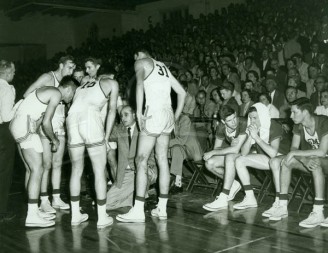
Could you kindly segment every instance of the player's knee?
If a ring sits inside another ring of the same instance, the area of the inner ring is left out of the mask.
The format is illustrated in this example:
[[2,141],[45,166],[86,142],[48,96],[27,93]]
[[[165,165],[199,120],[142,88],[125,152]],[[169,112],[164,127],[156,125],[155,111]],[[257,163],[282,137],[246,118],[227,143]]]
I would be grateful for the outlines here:
[[136,164],[139,169],[139,167],[140,165],[145,164],[147,163],[148,157],[144,154],[139,154],[141,155],[137,155],[135,159]]
[[163,152],[164,153],[157,153],[155,156],[156,160],[159,162],[165,161],[163,162],[167,161],[167,154]]
[[206,170],[207,168],[209,171],[213,171],[213,169],[215,165],[214,161],[212,160],[214,159],[208,159],[205,163]]
[[48,171],[50,170],[52,166],[51,162],[50,162],[46,161],[48,162],[43,162],[43,170]]
[[269,165],[271,170],[274,171],[278,171],[280,170],[280,166],[281,160],[276,158],[273,158],[269,160]]
[[242,167],[244,167],[245,161],[246,160],[243,156],[239,156],[241,157],[236,158],[235,162],[236,168],[237,170]]

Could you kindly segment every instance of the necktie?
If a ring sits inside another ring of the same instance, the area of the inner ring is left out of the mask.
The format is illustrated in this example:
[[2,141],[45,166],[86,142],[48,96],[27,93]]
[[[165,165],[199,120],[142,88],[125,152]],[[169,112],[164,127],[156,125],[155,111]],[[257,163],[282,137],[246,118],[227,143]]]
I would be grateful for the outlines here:
[[128,134],[129,148],[131,145],[131,140],[132,142],[131,133],[131,129],[132,128],[128,127]]

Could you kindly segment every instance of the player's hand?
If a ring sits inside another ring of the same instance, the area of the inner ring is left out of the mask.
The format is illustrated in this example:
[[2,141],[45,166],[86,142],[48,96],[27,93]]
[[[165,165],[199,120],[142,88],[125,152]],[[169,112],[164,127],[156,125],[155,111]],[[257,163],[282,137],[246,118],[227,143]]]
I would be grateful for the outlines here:
[[51,145],[51,150],[54,154],[55,151],[56,153],[60,144],[60,142],[58,138],[56,136],[56,138],[52,140]]
[[208,159],[209,159],[213,156],[213,152],[211,151],[204,153],[203,158],[206,162]]
[[306,159],[306,163],[305,161],[304,165],[308,170],[313,171],[314,171],[320,168],[321,164],[319,158],[317,157],[312,157],[308,159]]
[[251,137],[255,140],[258,136],[258,134],[259,130],[255,124],[252,124],[248,126],[248,130]]
[[141,114],[136,116],[138,117],[137,118],[138,124],[141,130],[142,129],[144,128],[144,126],[146,120],[151,118],[153,116],[147,116],[149,117],[144,116]]

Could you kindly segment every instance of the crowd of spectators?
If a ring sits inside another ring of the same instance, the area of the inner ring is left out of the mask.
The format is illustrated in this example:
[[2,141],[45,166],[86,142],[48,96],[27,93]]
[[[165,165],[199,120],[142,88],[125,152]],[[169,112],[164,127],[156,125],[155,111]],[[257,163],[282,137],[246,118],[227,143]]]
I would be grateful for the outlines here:
[[[257,102],[261,96],[266,103],[274,106],[275,116],[281,109],[286,107],[287,99],[282,99],[288,86],[296,87],[297,97],[308,96],[316,106],[321,105],[320,98],[321,91],[327,89],[328,66],[326,62],[328,32],[328,6],[327,1],[317,1],[276,0],[270,1],[248,0],[243,4],[232,4],[226,8],[221,9],[207,15],[201,14],[198,19],[191,16],[171,18],[155,25],[150,25],[149,30],[133,30],[119,37],[99,39],[97,34],[90,33],[89,38],[78,48],[68,47],[65,52],[59,52],[50,60],[37,60],[22,64],[17,63],[16,88],[19,97],[39,74],[47,71],[57,64],[57,59],[63,54],[69,54],[74,56],[79,66],[83,67],[85,58],[91,55],[102,58],[104,72],[110,68],[114,69],[120,86],[121,95],[128,100],[133,91],[133,86],[135,82],[133,66],[133,51],[136,45],[145,45],[151,50],[153,58],[165,62],[180,81],[187,83],[187,90],[191,97],[196,97],[196,103],[201,110],[201,115],[211,117],[217,112],[221,104],[227,103],[230,98],[223,98],[227,90],[231,89],[232,95],[243,108],[239,113],[243,115],[251,102]],[[202,107],[197,99],[198,90],[204,90],[206,94],[206,101]],[[208,110],[204,111],[205,103]],[[270,97],[265,98],[269,92]]]

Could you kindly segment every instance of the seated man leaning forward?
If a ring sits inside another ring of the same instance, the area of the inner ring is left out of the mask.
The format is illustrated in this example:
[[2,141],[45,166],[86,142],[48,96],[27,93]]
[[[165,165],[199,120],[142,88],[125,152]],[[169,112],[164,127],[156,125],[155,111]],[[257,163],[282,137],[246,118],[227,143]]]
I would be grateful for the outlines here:
[[51,122],[58,104],[62,101],[66,103],[70,103],[78,86],[78,82],[73,77],[64,77],[61,81],[59,87],[43,87],[35,90],[26,97],[20,104],[10,125],[10,131],[21,148],[23,159],[29,171],[26,177],[28,198],[28,208],[27,217],[25,222],[25,226],[30,227],[47,227],[52,226],[56,223],[50,219],[55,219],[55,215],[39,211],[38,207],[38,203],[40,191],[42,174],[44,169],[42,156],[43,148],[38,132],[41,124],[46,135],[51,141],[51,148],[52,152],[56,152],[60,144],[60,142],[54,133]]
[[[116,149],[115,145],[110,145],[114,142],[117,142],[118,154],[118,168],[116,174],[115,182],[107,193],[106,209],[111,210],[128,206],[133,207],[133,195],[135,187],[135,165],[134,160],[136,155],[137,143],[139,132],[136,123],[136,118],[135,113],[130,106],[126,105],[120,110],[120,115],[122,123],[117,126],[115,126],[110,136],[110,140],[109,145]],[[153,183],[151,179],[154,178],[156,180],[157,177],[152,177],[152,175],[156,175],[157,172],[154,154],[153,152],[148,159],[148,179],[149,185]]]
[[196,131],[190,119],[186,114],[182,114],[176,122],[173,132],[174,134],[174,138],[171,138],[169,144],[169,150],[171,159],[170,173],[175,176],[175,180],[174,184],[170,189],[170,194],[175,194],[183,191],[182,180],[183,163],[185,159],[190,159],[194,161],[198,161],[202,159],[203,152],[200,144],[197,137]]
[[324,173],[328,174],[328,160],[327,156],[328,146],[328,118],[325,116],[317,116],[313,114],[313,106],[307,98],[300,98],[291,103],[291,118],[295,124],[293,130],[293,137],[291,146],[291,150],[284,158],[281,163],[275,162],[276,167],[280,168],[280,190],[279,203],[270,217],[269,220],[277,221],[288,216],[287,203],[288,205],[288,190],[291,180],[292,170],[296,169],[306,173],[312,174],[314,184],[315,196],[313,209],[308,218],[300,222],[299,226],[307,228],[312,228],[320,225],[324,227],[328,227],[328,219],[325,220],[323,212],[325,193],[325,178]]
[[[224,174],[224,183],[222,192],[216,198],[213,202],[203,205],[203,208],[209,211],[215,211],[228,207],[228,201],[232,200],[241,188],[239,182],[235,180],[235,159],[239,156],[241,147],[246,139],[246,132],[247,123],[246,119],[242,117],[238,117],[234,109],[227,105],[223,105],[220,110],[219,113],[221,120],[216,130],[216,138],[214,148],[215,149],[204,154],[205,165],[207,169],[222,179]],[[230,146],[224,146],[225,141],[229,143]]]
[[[241,155],[236,159],[235,164],[237,173],[243,185],[246,194],[243,200],[232,207],[235,209],[245,209],[255,207],[257,207],[257,202],[250,181],[250,176],[247,167],[263,170],[270,170],[270,158],[276,157],[278,155],[285,154],[289,151],[290,144],[287,137],[287,141],[282,141],[283,131],[282,125],[273,120],[271,120],[267,106],[261,103],[256,103],[249,109],[248,116],[247,138],[241,149]],[[276,191],[279,192],[279,171],[274,171],[273,176],[276,187]],[[256,153],[251,152],[252,145],[254,145]]]

